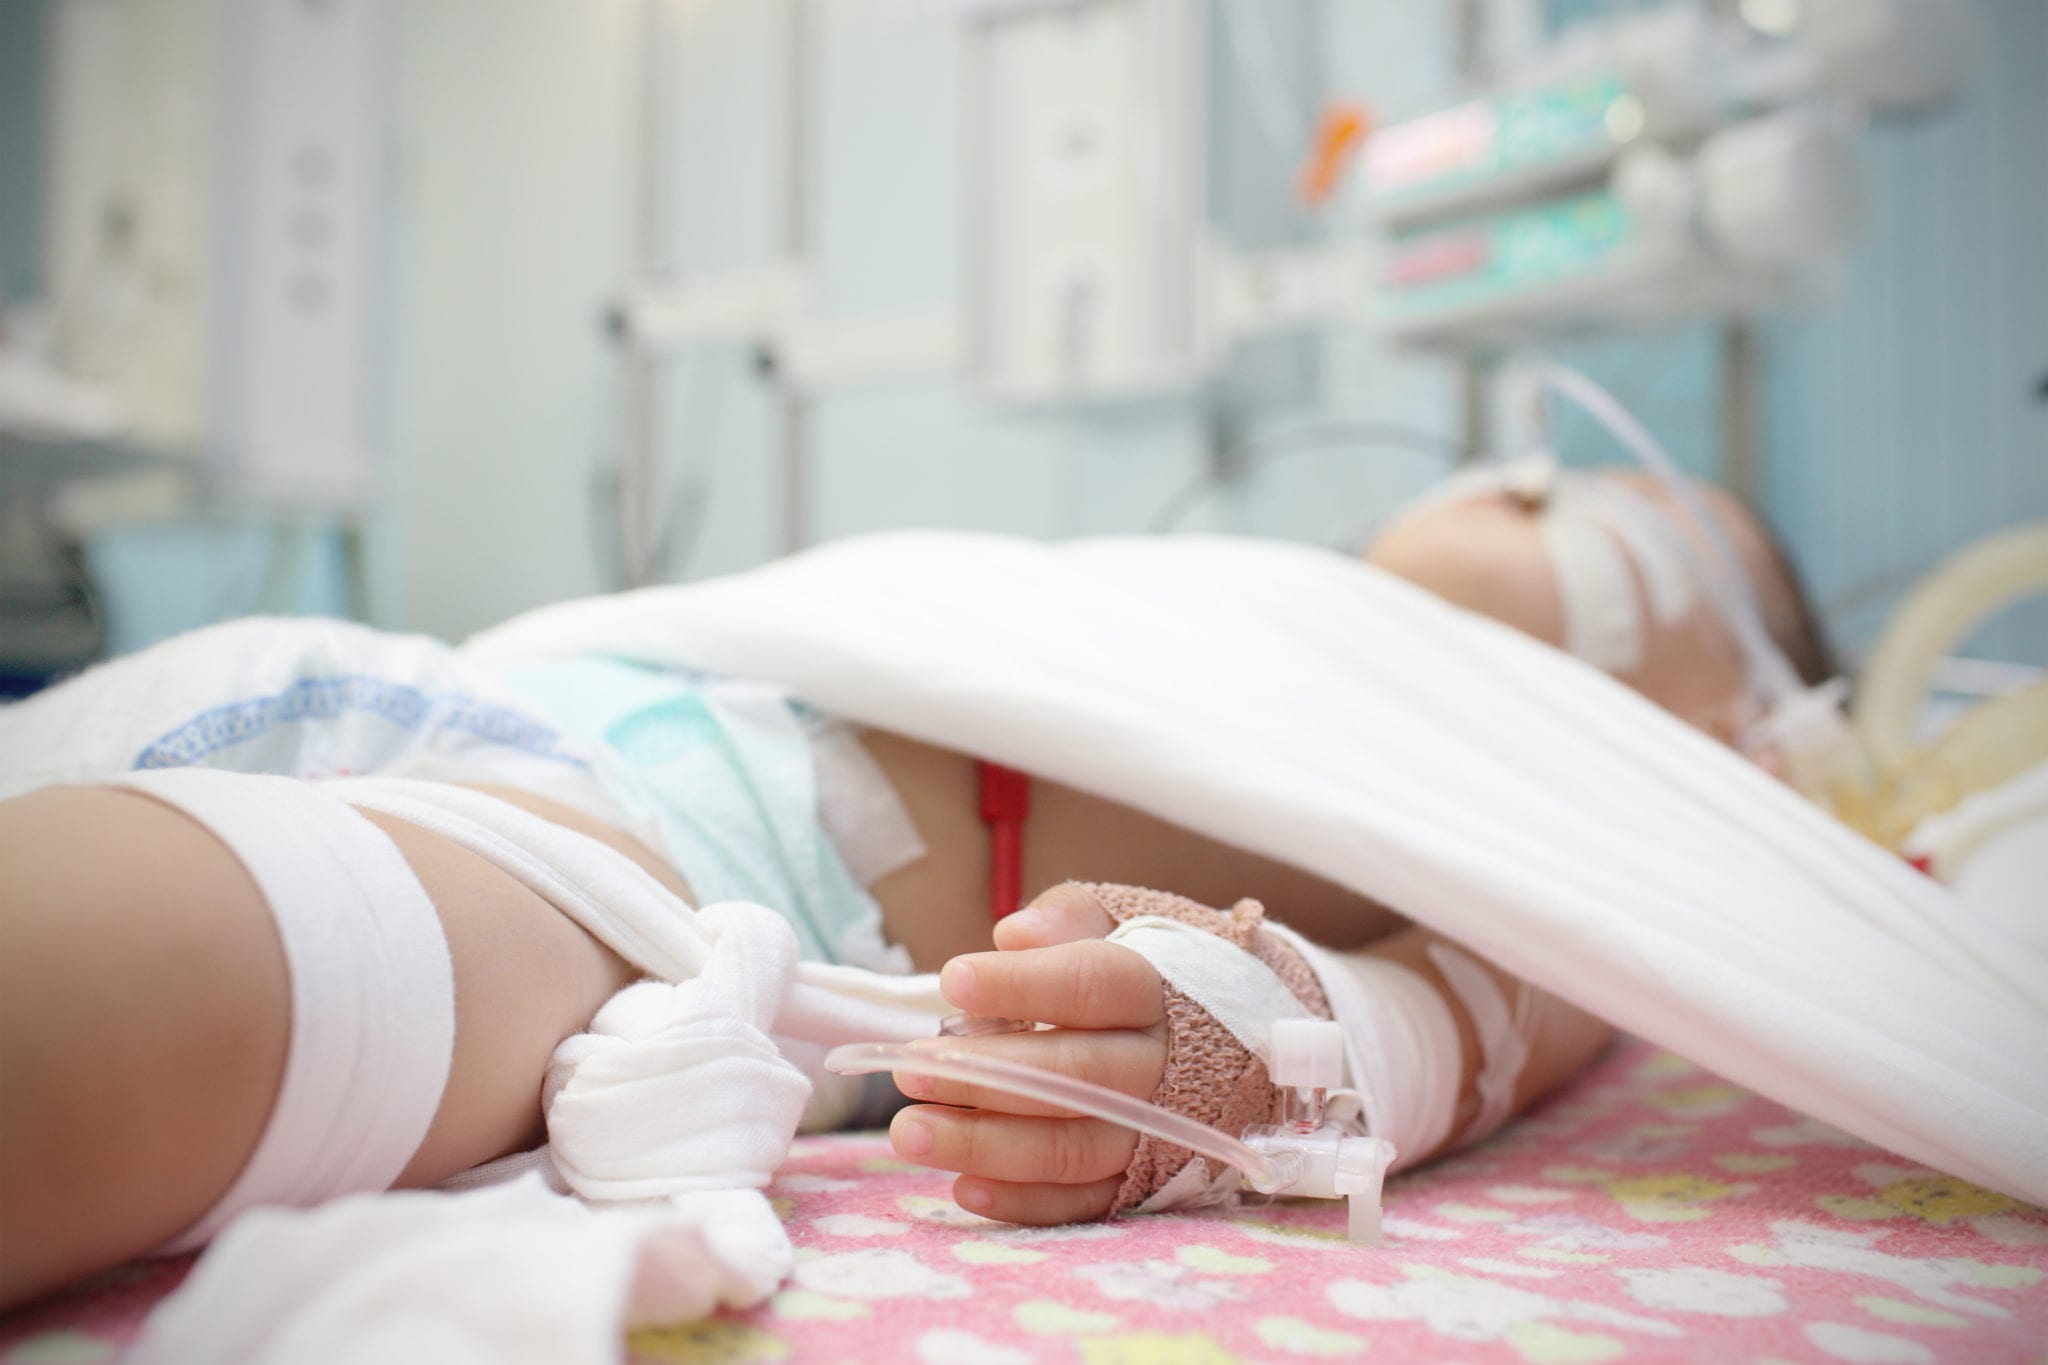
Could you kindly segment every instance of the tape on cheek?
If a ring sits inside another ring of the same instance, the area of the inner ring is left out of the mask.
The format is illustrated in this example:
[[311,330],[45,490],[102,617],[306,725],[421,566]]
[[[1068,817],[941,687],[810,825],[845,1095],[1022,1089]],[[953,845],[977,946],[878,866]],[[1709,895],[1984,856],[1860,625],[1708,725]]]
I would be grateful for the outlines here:
[[1564,629],[1564,648],[1574,656],[1611,674],[1632,670],[1642,659],[1644,647],[1643,621],[1627,559],[1613,537],[1594,521],[1567,508],[1551,507],[1541,518],[1538,529],[1558,592]]
[[1651,615],[1661,625],[1670,627],[1686,615],[1698,600],[1697,563],[1688,557],[1680,538],[1685,533],[1644,496],[1628,488],[1603,484],[1581,491],[1586,500],[1586,514],[1622,544],[1648,599]]

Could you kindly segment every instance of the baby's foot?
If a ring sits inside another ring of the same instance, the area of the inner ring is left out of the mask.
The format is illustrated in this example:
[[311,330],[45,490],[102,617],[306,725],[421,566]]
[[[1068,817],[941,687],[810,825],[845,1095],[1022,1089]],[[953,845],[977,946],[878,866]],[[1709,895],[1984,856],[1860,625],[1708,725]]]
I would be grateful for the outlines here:
[[[941,973],[941,989],[951,1003],[968,1014],[1036,1021],[1051,1029],[950,1041],[950,1045],[1072,1076],[1142,1098],[1155,1093],[1168,1058],[1164,984],[1143,956],[1102,940],[1115,925],[1089,887],[1069,883],[1050,890],[996,927],[997,952],[964,955],[949,962]],[[961,1208],[1017,1223],[1047,1224],[1100,1218],[1111,1211],[1137,1146],[1136,1135],[1114,1124],[973,1085],[899,1073],[898,1087],[922,1103],[899,1112],[891,1126],[892,1145],[905,1158],[960,1174],[953,1191]]]

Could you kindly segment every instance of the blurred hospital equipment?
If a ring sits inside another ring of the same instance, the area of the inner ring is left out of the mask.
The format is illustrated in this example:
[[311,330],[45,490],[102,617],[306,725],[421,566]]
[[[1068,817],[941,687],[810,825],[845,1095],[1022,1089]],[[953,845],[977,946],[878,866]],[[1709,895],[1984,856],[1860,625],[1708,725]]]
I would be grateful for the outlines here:
[[104,476],[137,468],[142,458],[117,444],[128,423],[121,403],[104,385],[83,381],[53,368],[42,355],[37,320],[20,312],[0,315],[0,699],[33,691],[51,677],[83,666],[99,653],[103,643],[98,600],[75,547],[53,525],[52,505],[64,485],[78,478]]
[[92,593],[79,564],[82,537],[193,518],[264,529],[269,548],[226,612],[261,611],[310,514],[333,520],[350,570],[361,576],[361,523],[376,500],[386,429],[394,20],[388,0],[311,4],[285,0],[49,0],[45,10],[42,252],[46,300],[10,307],[0,329],[0,494],[7,509],[7,554],[0,575],[6,629],[0,669],[42,679],[89,661],[101,641]]
[[56,0],[48,6],[44,242],[50,318],[43,358],[57,375],[100,386],[126,415],[125,442],[180,462],[191,478],[156,501],[173,509],[192,497],[263,507],[363,509],[376,489],[385,400],[381,356],[389,301],[393,28],[387,0],[312,5],[273,0]]
[[[837,314],[819,297],[817,208],[807,190],[818,153],[804,134],[814,23],[801,3],[786,6],[778,258],[725,272],[684,276],[658,230],[679,187],[663,111],[673,102],[660,56],[676,21],[661,0],[644,0],[639,264],[608,315],[628,382],[617,498],[624,584],[655,577],[651,551],[697,514],[704,471],[673,478],[661,448],[654,374],[671,357],[713,346],[752,348],[776,383],[785,550],[805,543],[807,405],[817,394],[890,382],[958,378],[986,402],[1040,409],[1214,395],[1247,343],[1336,327],[1467,356],[1562,333],[1634,328],[1686,319],[1745,317],[1825,299],[1863,219],[1858,130],[1868,118],[1932,107],[1958,90],[1971,69],[1978,29],[1968,0],[1753,0],[1738,6],[1677,3],[1618,11],[1542,43],[1532,5],[1486,6],[1493,19],[1523,14],[1508,61],[1458,102],[1369,132],[1346,182],[1320,211],[1287,202],[1292,164],[1270,196],[1278,239],[1239,241],[1220,218],[1212,190],[1218,148],[1246,123],[1273,164],[1315,160],[1316,63],[1293,60],[1322,40],[1313,8],[1238,0],[930,0],[916,12],[962,26],[961,293],[943,308]],[[1215,437],[1219,476],[1237,443]],[[1463,443],[1481,445],[1483,423],[1468,420]]]
[[1395,337],[1454,347],[1519,341],[1577,326],[1647,324],[1689,317],[1742,315],[1824,295],[1861,225],[1864,195],[1856,130],[1871,115],[1912,113],[1951,98],[1970,73],[1978,39],[1972,8],[1940,0],[1752,0],[1725,17],[1688,5],[1633,11],[1572,29],[1471,99],[1378,131],[1361,154],[1369,210],[1390,234],[1377,283]]
[[[1243,338],[1332,320],[1382,330],[1401,340],[1458,347],[1502,343],[1566,325],[1619,325],[1754,312],[1814,298],[1861,223],[1855,132],[1868,116],[1923,110],[1955,94],[1969,73],[1978,33],[1971,5],[1947,0],[1753,0],[1728,18],[1679,2],[1582,25],[1525,55],[1492,86],[1450,107],[1381,128],[1363,142],[1355,199],[1382,237],[1341,232],[1284,250],[1240,252],[1204,218],[1206,46],[1225,42],[1243,73],[1271,71],[1274,27],[1302,22],[1288,7],[1220,5],[1227,22],[1213,34],[1200,8],[1157,0],[1012,0],[934,7],[966,25],[968,158],[963,247],[969,286],[960,315],[820,321],[801,261],[687,284],[648,278],[622,295],[616,321],[627,340],[655,351],[711,337],[771,337],[796,383],[821,385],[957,367],[991,398],[1059,402],[1139,396],[1201,383]],[[1295,137],[1303,125],[1268,75],[1250,102],[1269,138]]]
[[51,354],[57,365],[110,386],[129,410],[133,442],[197,459],[209,481],[252,503],[360,508],[375,486],[383,393],[377,361],[389,302],[386,258],[391,209],[391,14],[385,0],[320,5],[268,0],[58,0],[49,11],[48,269],[56,312]]

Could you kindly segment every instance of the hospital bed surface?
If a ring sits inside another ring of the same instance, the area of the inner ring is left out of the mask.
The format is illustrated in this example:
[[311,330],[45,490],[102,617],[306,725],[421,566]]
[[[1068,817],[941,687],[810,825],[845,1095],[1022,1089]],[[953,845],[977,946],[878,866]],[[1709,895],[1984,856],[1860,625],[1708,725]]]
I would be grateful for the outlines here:
[[[945,1176],[900,1163],[874,1133],[800,1140],[770,1191],[799,1248],[796,1276],[767,1306],[689,1327],[634,1335],[634,1358],[653,1363],[816,1361],[1206,1365],[1347,1359],[1532,1362],[1655,1361],[2048,1361],[2048,1213],[1909,1164],[1726,1083],[1640,1041],[1623,1042],[1556,1099],[1482,1146],[1390,1185],[1384,1247],[1366,1251],[1344,1242],[1339,1205],[1281,1203],[1044,1230],[995,1225],[956,1209]],[[182,1260],[133,1268],[0,1320],[0,1362],[111,1360],[189,1265]]]

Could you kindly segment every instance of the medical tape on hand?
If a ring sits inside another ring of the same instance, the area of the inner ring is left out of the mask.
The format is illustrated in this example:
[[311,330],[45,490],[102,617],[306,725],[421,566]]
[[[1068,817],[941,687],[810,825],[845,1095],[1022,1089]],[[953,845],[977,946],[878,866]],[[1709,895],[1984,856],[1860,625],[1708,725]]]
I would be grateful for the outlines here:
[[[1270,1058],[1270,1029],[1276,1019],[1319,1018],[1305,1006],[1278,972],[1257,956],[1207,928],[1161,915],[1135,914],[1121,922],[1108,939],[1143,955],[1169,989],[1168,1015],[1171,1032],[1167,1068],[1153,1102],[1186,1114],[1174,1097],[1177,1087],[1192,1082],[1206,1087],[1200,1120],[1238,1129],[1228,1134],[1238,1138],[1247,1122],[1264,1122],[1270,1118],[1271,1092],[1243,1094],[1243,1085],[1264,1083]],[[1238,1173],[1180,1149],[1160,1148],[1149,1138],[1141,1140],[1117,1206],[1142,1213],[1212,1204],[1229,1198],[1238,1188]],[[1210,1022],[1239,1046],[1238,1056],[1259,1078],[1229,1075],[1235,1068],[1214,1037],[1205,1042],[1201,1036]],[[1209,1018],[1190,1036],[1184,1011],[1190,1007]],[[1171,1175],[1159,1186],[1152,1183],[1169,1170]],[[1176,1150],[1184,1163],[1174,1168]],[[1097,887],[1098,896],[1116,890]]]
[[1465,1009],[1478,1036],[1482,1062],[1476,1085],[1480,1108],[1462,1136],[1465,1141],[1483,1137],[1499,1128],[1512,1115],[1515,1089],[1531,1055],[1528,1036],[1537,993],[1525,983],[1518,983],[1515,1008],[1511,1011],[1492,974],[1476,960],[1445,941],[1432,942],[1427,955]]
[[1164,980],[1203,1008],[1261,1062],[1270,1064],[1270,1028],[1275,1020],[1313,1018],[1272,968],[1225,940],[1194,926],[1157,916],[1139,916],[1123,922],[1107,938],[1144,956]]
[[1265,928],[1300,953],[1317,975],[1346,1039],[1346,1055],[1369,1133],[1396,1146],[1395,1167],[1410,1165],[1432,1153],[1448,1139],[1454,1124],[1463,1066],[1462,1044],[1450,1007],[1426,978],[1401,964],[1368,953],[1336,954],[1316,946],[1280,925]]

